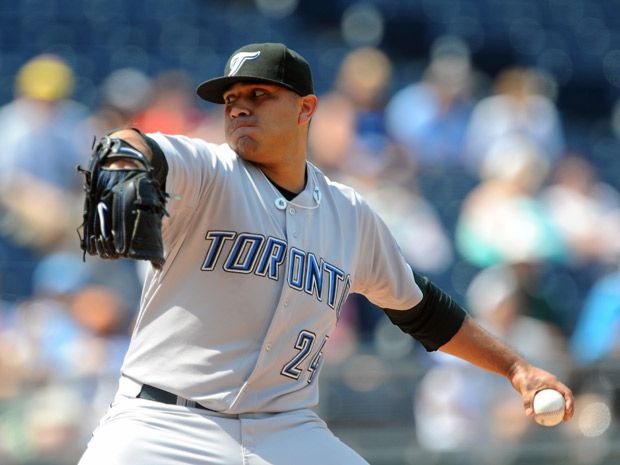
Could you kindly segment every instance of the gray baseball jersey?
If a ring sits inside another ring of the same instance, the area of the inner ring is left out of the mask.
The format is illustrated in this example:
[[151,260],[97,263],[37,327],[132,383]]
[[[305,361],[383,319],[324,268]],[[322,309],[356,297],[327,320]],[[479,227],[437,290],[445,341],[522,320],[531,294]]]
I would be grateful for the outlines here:
[[257,167],[239,158],[227,145],[214,145],[198,139],[158,134],[149,134],[160,145],[168,164],[167,191],[173,195],[163,229],[166,263],[161,270],[151,269],[147,275],[132,340],[122,370],[123,375],[141,383],[153,385],[199,403],[210,409],[227,413],[278,412],[310,407],[318,402],[317,378],[325,344],[336,325],[343,303],[350,292],[359,292],[379,306],[394,309],[410,309],[423,297],[393,237],[380,219],[354,190],[328,179],[313,165],[307,162],[307,186],[294,200],[288,202]]

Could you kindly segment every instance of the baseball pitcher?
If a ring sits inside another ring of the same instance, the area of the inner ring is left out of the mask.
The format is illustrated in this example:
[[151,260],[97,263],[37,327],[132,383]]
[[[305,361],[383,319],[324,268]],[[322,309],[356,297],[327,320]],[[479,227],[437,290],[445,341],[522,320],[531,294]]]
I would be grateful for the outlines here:
[[413,272],[381,219],[353,189],[332,181],[306,159],[308,130],[317,102],[308,61],[284,44],[250,44],[234,52],[227,62],[223,76],[203,82],[196,90],[201,98],[224,106],[226,144],[218,145],[189,137],[124,129],[104,137],[95,146],[85,176],[85,209],[80,241],[84,253],[110,259],[125,257],[151,261],[129,349],[122,367],[117,395],[94,433],[80,465],[362,465],[368,462],[334,436],[312,409],[318,403],[318,381],[325,346],[338,322],[343,303],[351,292],[360,293],[386,312],[391,321],[430,350],[442,350],[506,377],[523,398],[526,414],[530,414],[533,395],[547,386],[561,391],[567,401],[566,420],[572,415],[572,393],[551,374],[529,364],[509,348],[482,331],[453,300],[424,277]]

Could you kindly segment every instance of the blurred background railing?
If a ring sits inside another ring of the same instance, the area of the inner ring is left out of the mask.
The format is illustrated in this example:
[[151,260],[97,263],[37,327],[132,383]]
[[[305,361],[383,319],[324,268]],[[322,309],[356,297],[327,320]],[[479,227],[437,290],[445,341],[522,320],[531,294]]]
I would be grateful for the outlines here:
[[320,102],[310,137],[310,159],[332,178],[355,186],[387,221],[410,264],[449,292],[485,326],[535,362],[566,379],[579,399],[573,422],[546,430],[525,419],[518,397],[503,380],[438,354],[427,354],[362,297],[351,296],[327,348],[319,411],[337,433],[375,465],[436,464],[620,464],[618,417],[620,409],[620,193],[620,2],[616,0],[312,0],[133,0],[0,0],[0,435],[0,465],[62,465],[75,463],[113,394],[139,299],[142,264],[81,257],[76,229],[81,220],[81,180],[74,167],[87,160],[92,139],[122,125],[223,141],[220,108],[196,101],[195,84],[220,73],[230,52],[247,42],[282,41],[304,54],[312,65]]

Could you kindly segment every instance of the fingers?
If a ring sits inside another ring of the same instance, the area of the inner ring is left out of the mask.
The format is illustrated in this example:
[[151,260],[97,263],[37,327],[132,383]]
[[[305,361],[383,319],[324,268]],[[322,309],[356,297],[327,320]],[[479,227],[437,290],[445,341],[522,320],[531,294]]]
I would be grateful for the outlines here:
[[561,383],[556,381],[557,382],[551,382],[535,390],[532,390],[523,395],[523,403],[526,415],[533,418],[535,414],[533,406],[533,399],[538,392],[544,389],[553,389],[562,394],[565,402],[565,409],[563,421],[568,421],[574,416],[574,398],[572,392],[568,387]]
[[530,417],[532,417],[534,416],[533,403],[531,399],[527,400],[524,400],[523,405],[524,403],[525,414]]
[[569,421],[574,414],[574,397],[571,390],[568,388],[566,388],[566,391],[560,391],[564,396],[565,401],[566,405],[565,406],[565,410],[564,421]]
[[571,390],[550,373],[534,366],[527,366],[522,368],[514,374],[512,381],[514,386],[520,393],[522,397],[525,414],[530,417],[534,417],[533,401],[537,392],[548,388],[553,389],[561,393],[565,401],[565,412],[563,420],[568,422],[574,414],[574,398]]
[[571,389],[562,383],[558,381],[549,386],[562,394],[564,398],[565,402],[565,410],[564,421],[569,421],[572,417],[574,413],[574,397]]

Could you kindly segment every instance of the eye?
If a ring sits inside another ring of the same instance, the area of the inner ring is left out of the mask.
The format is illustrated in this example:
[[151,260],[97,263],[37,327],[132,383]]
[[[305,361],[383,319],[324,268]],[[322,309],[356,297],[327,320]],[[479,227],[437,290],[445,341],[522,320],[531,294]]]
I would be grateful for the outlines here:
[[261,96],[266,95],[266,91],[264,89],[256,88],[258,89],[253,89],[252,94],[252,96],[256,98]]
[[226,95],[223,96],[225,104],[229,104],[234,102],[235,100],[235,99],[234,95],[230,94]]

